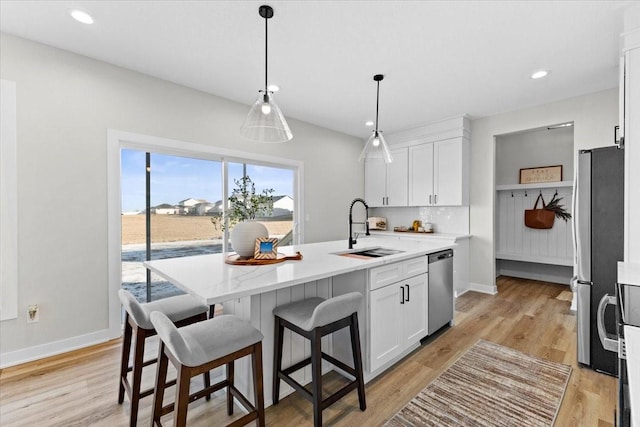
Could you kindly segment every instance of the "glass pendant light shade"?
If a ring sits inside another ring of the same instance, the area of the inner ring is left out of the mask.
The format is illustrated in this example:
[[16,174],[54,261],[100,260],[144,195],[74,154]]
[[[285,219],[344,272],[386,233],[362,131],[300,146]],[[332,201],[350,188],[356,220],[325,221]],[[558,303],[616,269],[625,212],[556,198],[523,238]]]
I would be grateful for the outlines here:
[[388,164],[393,162],[393,158],[391,154],[390,150],[382,134],[382,131],[374,131],[367,141],[363,150],[359,158],[359,161],[364,161],[365,158],[381,158],[384,162]]
[[373,77],[373,79],[377,84],[376,109],[376,114],[375,129],[370,137],[367,141],[363,150],[359,158],[360,163],[366,158],[382,158],[385,163],[388,164],[393,162],[393,158],[391,154],[388,146],[382,134],[382,130],[378,130],[379,96],[380,81],[384,80],[384,75],[378,74]]
[[292,134],[284,116],[273,98],[273,92],[269,90],[268,79],[268,20],[274,16],[274,12],[272,7],[268,5],[261,5],[258,10],[259,14],[265,21],[265,69],[264,90],[260,90],[258,98],[251,108],[240,130],[241,135],[251,140],[267,143],[278,143],[292,140]]
[[246,138],[256,141],[270,143],[286,142],[292,139],[292,134],[284,116],[275,102],[272,92],[267,92],[260,90],[258,98],[251,108],[241,128],[241,134]]

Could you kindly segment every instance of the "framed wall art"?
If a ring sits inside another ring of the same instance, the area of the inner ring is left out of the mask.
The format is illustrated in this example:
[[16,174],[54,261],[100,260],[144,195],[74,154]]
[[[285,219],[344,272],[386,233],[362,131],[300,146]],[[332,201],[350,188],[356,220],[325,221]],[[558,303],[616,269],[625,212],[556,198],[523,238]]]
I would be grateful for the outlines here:
[[562,165],[554,165],[556,166],[551,166],[528,168],[524,168],[520,169],[519,184],[526,184],[550,182],[557,182],[562,181]]

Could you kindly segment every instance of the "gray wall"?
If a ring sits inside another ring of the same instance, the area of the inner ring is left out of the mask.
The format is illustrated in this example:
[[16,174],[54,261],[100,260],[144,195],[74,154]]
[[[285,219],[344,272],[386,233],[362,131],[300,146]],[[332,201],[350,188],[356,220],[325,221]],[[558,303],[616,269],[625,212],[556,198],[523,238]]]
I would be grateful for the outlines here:
[[574,160],[573,145],[573,126],[564,128],[550,129],[546,128],[497,136],[496,141],[496,185],[511,184],[519,184],[519,169],[533,167],[563,165],[563,175],[562,180],[573,180],[573,164]]
[[483,118],[472,121],[470,192],[470,234],[473,236],[470,241],[470,283],[486,286],[495,286],[494,237],[495,185],[495,136],[547,126],[551,124],[574,122],[574,156],[576,150],[592,148],[613,144],[613,126],[618,125],[618,89],[608,90],[539,106]]
[[[19,221],[18,226],[18,318],[0,322],[0,346],[3,353],[38,347],[36,351],[46,351],[46,345],[62,340],[69,340],[108,329],[107,238],[107,128],[304,161],[305,242],[341,239],[346,236],[348,207],[352,199],[363,195],[363,167],[357,161],[362,145],[359,139],[296,120],[288,120],[294,136],[293,142],[281,144],[258,144],[241,139],[238,131],[250,107],[244,105],[44,45],[3,34],[0,38],[0,77],[17,82],[17,176]],[[34,302],[40,305],[40,322],[26,324],[26,307]],[[248,87],[248,98],[253,102],[254,88]],[[287,113],[286,104],[280,107]]]

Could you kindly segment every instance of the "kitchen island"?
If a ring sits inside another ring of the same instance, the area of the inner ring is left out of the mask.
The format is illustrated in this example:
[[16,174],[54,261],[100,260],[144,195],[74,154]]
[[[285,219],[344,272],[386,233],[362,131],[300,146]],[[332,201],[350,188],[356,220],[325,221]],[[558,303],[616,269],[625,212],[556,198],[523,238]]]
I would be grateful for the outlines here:
[[[263,346],[264,362],[265,404],[271,404],[271,397],[274,322],[272,311],[275,306],[316,296],[327,298],[353,291],[361,292],[364,296],[362,307],[358,311],[366,381],[370,380],[420,345],[420,339],[427,335],[427,318],[428,254],[455,247],[451,242],[438,240],[404,241],[367,237],[361,237],[353,250],[378,247],[396,250],[401,252],[376,258],[358,258],[342,255],[348,251],[346,240],[280,247],[277,251],[286,255],[303,254],[303,260],[256,266],[232,265],[225,263],[226,253],[149,261],[143,264],[154,272],[183,290],[201,299],[207,304],[223,304],[225,313],[231,313],[247,320],[264,334]],[[288,366],[309,356],[309,344],[303,338],[287,331],[284,343],[283,366]],[[340,331],[323,339],[323,351],[351,363],[347,331]],[[238,363],[236,378],[240,386],[249,390],[249,363],[243,360]],[[293,376],[303,385],[310,381],[311,373],[308,367]],[[287,386],[280,389],[282,398],[293,390]],[[333,369],[329,364],[323,365],[324,372]]]

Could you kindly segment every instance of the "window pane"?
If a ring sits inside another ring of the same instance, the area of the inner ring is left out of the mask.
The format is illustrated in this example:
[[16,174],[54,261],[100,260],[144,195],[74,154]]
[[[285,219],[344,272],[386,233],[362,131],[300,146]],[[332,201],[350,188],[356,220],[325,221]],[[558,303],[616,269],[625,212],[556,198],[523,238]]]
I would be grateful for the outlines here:
[[145,238],[145,184],[146,180],[145,173],[146,160],[144,151],[124,149],[121,152],[121,200],[122,214],[121,218],[122,236],[122,253],[121,257],[122,267],[122,288],[127,289],[141,302],[145,302],[147,298],[146,270],[141,263],[146,259]]

